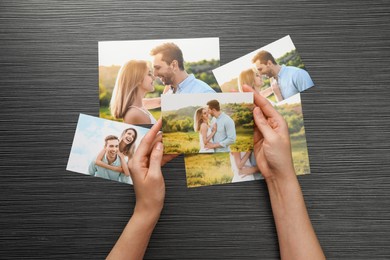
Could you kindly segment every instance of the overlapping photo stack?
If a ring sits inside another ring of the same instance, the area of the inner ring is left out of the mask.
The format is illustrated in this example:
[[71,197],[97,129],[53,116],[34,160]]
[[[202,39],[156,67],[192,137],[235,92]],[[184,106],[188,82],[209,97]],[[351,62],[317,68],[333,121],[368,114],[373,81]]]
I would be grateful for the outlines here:
[[293,162],[297,175],[310,174],[310,169],[300,94],[314,85],[290,37],[286,36],[228,63],[220,66],[219,38],[168,39],[160,40],[99,42],[99,99],[100,105],[99,118],[80,114],[68,163],[67,170],[125,183],[132,184],[128,163],[148,129],[145,125],[152,125],[162,118],[162,134],[165,154],[184,154],[185,170],[188,187],[195,187],[257,180],[262,178],[255,161],[253,151],[253,92],[243,92],[242,86],[246,85],[252,88],[254,92],[266,97],[288,123],[292,149]]

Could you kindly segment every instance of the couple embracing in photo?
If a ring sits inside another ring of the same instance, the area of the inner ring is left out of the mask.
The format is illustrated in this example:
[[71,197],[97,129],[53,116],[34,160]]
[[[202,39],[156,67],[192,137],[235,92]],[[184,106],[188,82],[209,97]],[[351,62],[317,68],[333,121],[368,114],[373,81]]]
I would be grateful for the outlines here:
[[220,110],[220,103],[216,100],[210,100],[205,107],[201,107],[196,110],[194,117],[194,131],[199,132],[199,136],[200,148],[199,153],[230,152],[230,145],[235,143],[236,139],[236,133],[235,124],[233,120],[225,113]]
[[131,180],[128,162],[132,157],[135,151],[135,144],[137,137],[137,130],[133,128],[124,129],[119,139],[116,135],[109,135],[105,137],[104,142],[105,142],[104,147],[97,156],[95,160],[91,161],[88,170],[89,174],[93,176],[116,181],[132,184],[132,180]]

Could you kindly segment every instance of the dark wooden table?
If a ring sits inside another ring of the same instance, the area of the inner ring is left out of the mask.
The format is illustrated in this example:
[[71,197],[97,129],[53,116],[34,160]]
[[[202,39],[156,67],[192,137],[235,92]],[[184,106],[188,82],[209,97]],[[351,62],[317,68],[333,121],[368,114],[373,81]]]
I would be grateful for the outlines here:
[[[134,205],[133,187],[65,171],[79,112],[98,117],[98,40],[134,40],[203,37],[220,37],[221,65],[289,34],[317,86],[301,94],[312,175],[299,177],[311,219],[328,259],[390,259],[390,105],[390,46],[390,4],[386,1],[245,1],[107,1],[20,1],[2,0],[0,4],[0,98],[1,102],[0,147],[0,259],[103,259],[112,247],[132,213]],[[277,239],[266,186],[263,181],[250,182],[190,189],[186,188],[183,157],[179,156],[164,168],[167,190],[165,207],[144,259],[277,259],[279,255]]]

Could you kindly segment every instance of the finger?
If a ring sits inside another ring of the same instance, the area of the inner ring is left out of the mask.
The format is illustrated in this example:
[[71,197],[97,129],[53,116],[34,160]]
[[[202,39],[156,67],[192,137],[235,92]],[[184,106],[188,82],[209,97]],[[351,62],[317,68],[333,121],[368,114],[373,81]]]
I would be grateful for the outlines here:
[[259,129],[257,128],[258,127],[254,128],[254,144],[255,144],[260,141],[260,140],[264,138]]
[[161,142],[157,142],[154,146],[150,156],[148,175],[155,176],[161,175],[161,163],[163,156],[163,145]]
[[179,154],[164,154],[161,162],[161,166],[163,166],[170,161],[179,156]]
[[154,146],[157,142],[162,142],[162,134],[160,131],[155,137],[151,145],[149,153],[149,155]]
[[254,102],[256,106],[260,107],[265,117],[277,117],[281,116],[279,114],[266,98],[262,96],[255,91],[250,87],[246,85],[243,85],[243,88],[244,92],[253,92],[254,94]]
[[148,132],[143,138],[140,143],[135,154],[135,156],[139,156],[141,157],[146,156],[150,153],[152,145],[155,139],[157,134],[161,128],[162,124],[162,120],[160,118],[156,123]]
[[267,139],[271,138],[274,133],[273,129],[270,127],[267,120],[259,107],[255,107],[253,111],[254,119],[256,125],[261,134],[266,139]]

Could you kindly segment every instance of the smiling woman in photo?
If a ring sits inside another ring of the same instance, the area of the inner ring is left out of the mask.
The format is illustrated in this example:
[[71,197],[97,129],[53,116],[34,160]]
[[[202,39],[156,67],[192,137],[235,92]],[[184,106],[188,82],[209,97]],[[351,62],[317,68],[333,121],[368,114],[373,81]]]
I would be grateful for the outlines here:
[[119,71],[111,99],[110,106],[111,114],[117,119],[123,119],[123,122],[130,124],[154,124],[156,121],[152,114],[144,107],[142,101],[146,94],[154,91],[154,76],[146,61],[140,60],[130,60],[122,66],[122,67]]

